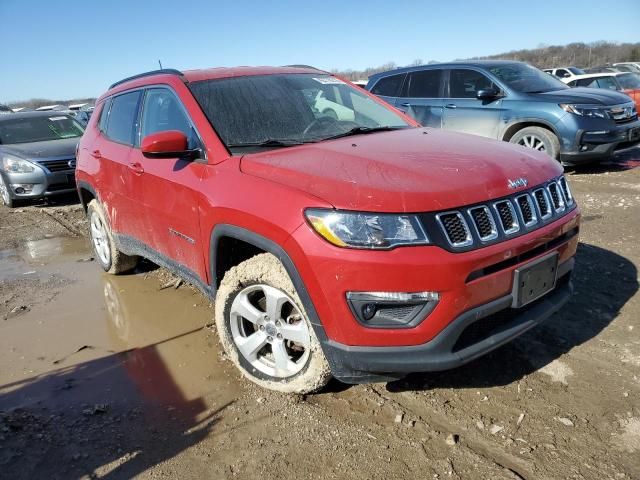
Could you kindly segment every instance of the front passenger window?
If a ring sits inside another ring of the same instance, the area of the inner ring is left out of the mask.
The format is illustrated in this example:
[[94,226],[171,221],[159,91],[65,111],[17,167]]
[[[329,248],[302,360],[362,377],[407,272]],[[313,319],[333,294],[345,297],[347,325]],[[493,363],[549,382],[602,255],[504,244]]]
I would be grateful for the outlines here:
[[476,98],[477,93],[479,90],[492,88],[497,89],[493,82],[483,74],[473,70],[463,69],[454,69],[450,71],[449,92],[449,98]]
[[175,94],[166,88],[148,89],[145,97],[143,109],[141,136],[143,138],[153,133],[170,130],[176,130],[184,133],[188,140],[188,149],[198,148],[196,136],[190,121],[185,112],[180,101]]

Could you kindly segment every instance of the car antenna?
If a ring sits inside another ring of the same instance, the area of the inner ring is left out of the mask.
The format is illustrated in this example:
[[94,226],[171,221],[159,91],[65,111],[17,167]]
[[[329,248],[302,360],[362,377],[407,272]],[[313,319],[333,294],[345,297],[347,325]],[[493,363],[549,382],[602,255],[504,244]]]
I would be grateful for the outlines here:
[[163,69],[161,62],[160,58],[159,60],[158,58],[158,63],[161,70]]

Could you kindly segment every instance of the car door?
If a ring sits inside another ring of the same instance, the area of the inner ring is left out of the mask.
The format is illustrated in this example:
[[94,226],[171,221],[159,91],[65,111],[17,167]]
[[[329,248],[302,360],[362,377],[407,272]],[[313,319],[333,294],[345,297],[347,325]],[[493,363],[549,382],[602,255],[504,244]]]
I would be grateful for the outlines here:
[[117,233],[124,234],[135,238],[140,234],[143,224],[139,214],[138,207],[134,202],[136,193],[135,177],[130,165],[130,159],[134,142],[137,117],[142,92],[138,90],[117,95],[108,100],[102,111],[99,123],[101,133],[93,151],[88,153],[98,160],[100,166],[99,183],[100,199],[109,217],[112,229]]
[[[166,159],[145,158],[138,146],[132,150],[131,161],[139,171],[140,186],[138,202],[143,205],[146,230],[143,243],[167,259],[187,268],[201,277],[206,279],[202,254],[205,249],[200,245],[199,215],[199,197],[197,190],[205,165],[191,159],[172,158]],[[201,141],[182,103],[176,94],[168,87],[154,87],[146,90],[142,103],[139,132],[137,146],[147,135],[161,131],[176,130],[183,132],[189,140],[189,149],[201,148]]]
[[451,130],[493,138],[498,138],[501,114],[503,109],[503,100],[501,95],[488,99],[477,99],[478,90],[493,88],[499,92],[499,87],[485,75],[477,70],[461,68],[459,69],[451,69],[448,73],[448,77],[445,88],[445,92],[443,120],[443,128]]
[[442,93],[442,88],[443,70],[432,68],[431,69],[409,72],[401,93],[401,97],[396,102],[396,107],[406,113],[424,126],[438,128],[442,127],[443,104]]

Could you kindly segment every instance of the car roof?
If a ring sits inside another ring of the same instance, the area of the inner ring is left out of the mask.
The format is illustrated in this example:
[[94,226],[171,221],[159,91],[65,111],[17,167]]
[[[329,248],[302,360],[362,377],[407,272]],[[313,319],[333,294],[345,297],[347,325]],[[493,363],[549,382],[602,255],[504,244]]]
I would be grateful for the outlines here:
[[572,81],[575,80],[585,79],[597,77],[615,77],[628,74],[632,74],[633,76],[633,72],[603,72],[599,73],[593,73],[581,75],[577,75],[573,77]]
[[304,65],[293,65],[280,67],[264,66],[253,66],[221,67],[181,71],[173,69],[164,69],[147,72],[132,76],[116,82],[109,87],[109,91],[116,89],[120,90],[120,86],[139,80],[136,84],[141,85],[154,83],[161,77],[168,75],[179,76],[183,81],[190,82],[236,77],[261,75],[284,74],[311,73],[329,74],[329,73],[313,67]]
[[525,64],[525,62],[510,60],[473,60],[469,61],[459,61],[443,63],[438,63],[416,66],[404,67],[374,74],[369,77],[369,79],[373,79],[394,74],[425,70],[433,68],[445,68],[468,67],[476,67],[485,69],[504,65],[521,64]]
[[56,111],[29,111],[27,112],[15,112],[10,115],[4,115],[0,116],[0,122],[15,119],[25,118],[40,117],[64,116],[68,116],[66,112]]

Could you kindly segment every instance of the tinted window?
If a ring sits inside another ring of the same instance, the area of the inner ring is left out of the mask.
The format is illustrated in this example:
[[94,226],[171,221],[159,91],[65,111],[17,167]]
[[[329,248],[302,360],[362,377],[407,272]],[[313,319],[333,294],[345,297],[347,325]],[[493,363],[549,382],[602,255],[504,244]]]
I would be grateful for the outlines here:
[[449,90],[449,98],[476,98],[476,94],[478,90],[492,88],[496,88],[492,81],[482,74],[474,70],[460,69],[455,69],[450,71]]
[[440,82],[442,74],[442,70],[432,69],[416,72],[409,73],[408,83],[407,96],[415,98],[440,98]]
[[558,69],[556,72],[556,76],[561,78],[565,78],[570,76],[571,74],[566,70],[562,69]]
[[581,79],[577,81],[577,85],[583,87],[591,87],[596,88],[597,86],[597,79],[595,78],[589,78],[585,79]]
[[518,92],[527,93],[540,93],[570,88],[557,79],[529,65],[521,63],[512,63],[514,64],[501,65],[489,68],[490,72],[512,89]]
[[142,119],[141,132],[141,138],[153,133],[169,130],[176,130],[182,132],[189,140],[189,148],[195,148],[196,137],[190,121],[185,112],[180,101],[172,91],[164,89],[152,89],[148,90],[145,96]]
[[575,67],[569,67],[569,71],[576,75],[581,75],[585,73],[584,71]]
[[99,123],[99,129],[102,133],[106,132],[106,128],[108,117],[109,110],[111,103],[111,99],[107,99],[104,103],[100,114]]
[[617,90],[618,88],[617,83],[613,77],[602,77],[597,80],[597,84],[599,88],[609,89],[613,90]]
[[106,135],[111,139],[117,142],[132,145],[134,144],[134,135],[136,127],[137,111],[139,100],[142,93],[139,91],[119,95],[113,98],[108,120]]
[[378,95],[385,96],[389,96],[393,97],[398,96],[399,90],[402,84],[403,80],[405,76],[403,73],[398,75],[394,75],[382,78],[375,84],[371,91],[371,93]]
[[640,89],[640,77],[638,74],[628,73],[630,74],[625,74],[617,76],[617,79],[623,89]]

